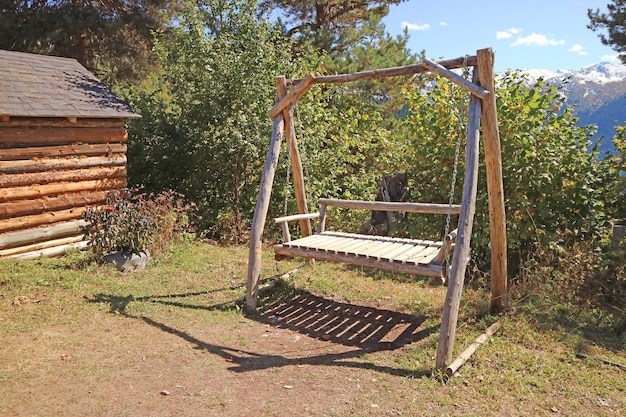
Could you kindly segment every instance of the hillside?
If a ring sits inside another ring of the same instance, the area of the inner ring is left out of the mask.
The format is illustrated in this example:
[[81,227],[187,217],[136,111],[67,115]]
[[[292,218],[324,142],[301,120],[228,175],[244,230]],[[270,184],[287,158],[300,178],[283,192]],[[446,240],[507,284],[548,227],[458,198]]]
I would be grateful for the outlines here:
[[549,83],[560,85],[567,80],[565,84],[568,91],[568,100],[570,104],[576,106],[576,113],[580,119],[581,125],[596,125],[598,129],[595,139],[600,142],[599,147],[601,154],[605,152],[612,152],[614,148],[611,142],[612,138],[615,133],[615,126],[626,124],[626,65],[606,63],[600,63],[574,71],[563,71],[553,72],[545,70],[526,70],[530,81],[534,81],[541,77]]

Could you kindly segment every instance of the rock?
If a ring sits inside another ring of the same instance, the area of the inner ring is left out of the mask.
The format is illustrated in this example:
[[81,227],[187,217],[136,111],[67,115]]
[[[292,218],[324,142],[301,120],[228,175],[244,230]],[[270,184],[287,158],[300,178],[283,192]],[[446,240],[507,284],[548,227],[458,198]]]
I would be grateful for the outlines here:
[[104,256],[104,262],[109,263],[113,263],[120,272],[133,272],[144,268],[148,266],[150,259],[150,255],[148,250],[144,250],[138,253],[135,253],[123,251],[113,252]]

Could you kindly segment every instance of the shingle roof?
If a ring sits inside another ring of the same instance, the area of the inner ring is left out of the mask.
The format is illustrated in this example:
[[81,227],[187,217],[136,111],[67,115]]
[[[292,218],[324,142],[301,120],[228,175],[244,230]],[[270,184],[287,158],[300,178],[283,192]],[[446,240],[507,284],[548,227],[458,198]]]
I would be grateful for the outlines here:
[[48,56],[0,50],[0,116],[48,117],[129,118],[140,117],[133,109],[74,59]]

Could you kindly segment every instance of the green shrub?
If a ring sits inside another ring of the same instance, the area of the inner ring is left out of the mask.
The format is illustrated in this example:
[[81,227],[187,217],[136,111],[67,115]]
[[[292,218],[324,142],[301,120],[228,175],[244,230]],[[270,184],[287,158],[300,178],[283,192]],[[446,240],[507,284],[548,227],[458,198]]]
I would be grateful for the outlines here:
[[111,193],[103,209],[87,209],[83,217],[87,224],[84,229],[85,238],[89,240],[89,250],[96,261],[101,261],[106,254],[117,251],[123,251],[135,253],[148,249],[153,257],[167,250],[172,242],[180,239],[186,231],[192,206],[183,204],[183,196],[172,191],[168,191],[153,195],[134,193],[128,190]]

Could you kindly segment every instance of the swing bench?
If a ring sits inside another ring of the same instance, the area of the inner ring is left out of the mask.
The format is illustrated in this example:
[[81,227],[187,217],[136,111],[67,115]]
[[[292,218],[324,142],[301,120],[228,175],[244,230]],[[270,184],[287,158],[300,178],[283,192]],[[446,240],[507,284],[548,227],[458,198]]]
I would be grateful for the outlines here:
[[[283,236],[283,243],[274,246],[275,259],[278,261],[294,257],[316,259],[368,267],[409,274],[439,278],[445,283],[449,266],[449,261],[455,247],[454,241],[457,235],[457,229],[449,231],[451,215],[468,215],[472,202],[468,202],[464,205],[453,205],[462,132],[463,105],[459,113],[459,131],[457,137],[449,204],[398,202],[389,202],[387,188],[380,185],[384,201],[360,201],[336,199],[319,199],[320,212],[294,215],[275,218],[274,222],[281,225]],[[413,213],[447,214],[446,227],[442,241],[422,240],[359,234],[325,230],[327,207],[377,211]],[[288,223],[296,221],[308,221],[319,218],[317,233],[292,241],[289,230]]]
[[[491,254],[491,310],[493,314],[504,313],[506,305],[506,231],[500,143],[498,128],[493,67],[494,55],[490,47],[476,51],[477,55],[436,62],[425,59],[419,64],[339,75],[321,76],[313,73],[301,80],[286,80],[284,76],[275,77],[278,101],[267,114],[273,121],[272,135],[262,175],[257,202],[250,230],[248,273],[245,301],[248,310],[256,310],[258,300],[262,253],[262,240],[282,139],[286,139],[294,181],[294,190],[299,214],[274,219],[283,230],[283,242],[274,246],[274,252],[277,259],[288,257],[303,257],[371,267],[415,275],[446,277],[448,281],[435,367],[442,369],[451,363],[460,301],[469,254],[477,189],[479,153],[479,130],[483,131],[489,214]],[[292,113],[293,107],[312,85],[328,83],[347,83],[359,80],[412,75],[425,72],[432,72],[444,77],[471,92],[467,117],[464,178],[461,204],[443,204],[325,199],[318,200],[320,207],[319,213],[308,213],[304,185],[304,177],[296,139]],[[447,214],[446,230],[441,241],[417,240],[339,232],[325,230],[326,216],[329,207],[378,211]],[[288,223],[299,220],[302,238],[291,240]],[[452,69],[474,67],[472,82],[456,74]],[[457,229],[448,232],[451,214],[458,215]],[[317,233],[312,234],[311,219],[318,219]],[[449,266],[446,259],[452,254]]]
[[[384,211],[396,211],[418,213],[461,214],[461,205],[417,203],[341,200],[339,199],[319,199],[320,213],[301,214],[276,218],[274,222],[280,224],[283,234],[283,243],[274,246],[275,259],[280,260],[294,257],[309,258],[375,268],[391,271],[438,278],[444,280],[446,273],[446,261],[452,253],[457,230],[449,231],[441,241],[421,240],[338,232],[325,230],[327,207]],[[319,218],[317,233],[292,241],[287,223],[295,221],[314,219]]]

